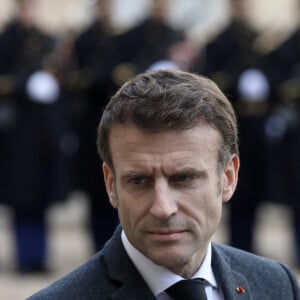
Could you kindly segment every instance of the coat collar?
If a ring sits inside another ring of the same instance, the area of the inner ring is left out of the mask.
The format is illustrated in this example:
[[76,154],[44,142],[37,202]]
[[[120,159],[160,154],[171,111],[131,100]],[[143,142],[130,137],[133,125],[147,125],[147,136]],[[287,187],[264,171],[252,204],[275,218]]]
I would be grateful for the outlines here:
[[248,281],[244,275],[236,271],[235,272],[235,267],[231,265],[231,261],[230,258],[214,244],[213,243],[212,252],[212,266],[215,273],[217,279],[222,289],[224,296],[225,300],[253,300],[250,288],[248,284]]
[[[121,239],[121,226],[118,226],[111,240],[104,248],[104,258],[109,278],[117,288],[113,290],[110,296],[112,300],[121,300],[125,299],[138,300],[155,300],[155,297],[129,258],[123,246]],[[225,300],[253,300],[247,280],[244,275],[236,271],[228,256],[214,244],[212,246],[212,265],[214,272],[223,292]]]
[[110,296],[114,300],[122,300],[126,299],[139,300],[141,299],[146,300],[155,300],[155,297],[137,270],[131,261],[126,252],[121,241],[121,228],[119,225],[109,243],[105,246],[104,251],[104,258],[107,269],[108,275],[110,279],[118,288],[114,289]]

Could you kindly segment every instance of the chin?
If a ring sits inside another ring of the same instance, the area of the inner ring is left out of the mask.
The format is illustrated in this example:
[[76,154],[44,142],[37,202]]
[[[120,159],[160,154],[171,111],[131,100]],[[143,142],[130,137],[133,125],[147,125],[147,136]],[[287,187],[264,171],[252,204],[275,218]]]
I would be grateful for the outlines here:
[[149,259],[156,264],[164,267],[171,270],[175,269],[184,265],[188,263],[189,259],[188,260],[189,255],[188,255],[186,250],[176,249],[160,249],[160,250],[153,252],[155,253],[150,253],[146,254]]

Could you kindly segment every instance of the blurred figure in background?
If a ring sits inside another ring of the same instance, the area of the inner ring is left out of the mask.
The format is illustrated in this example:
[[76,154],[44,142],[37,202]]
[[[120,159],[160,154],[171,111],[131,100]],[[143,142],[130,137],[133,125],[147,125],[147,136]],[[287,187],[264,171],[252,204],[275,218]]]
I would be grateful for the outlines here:
[[11,140],[12,132],[15,126],[16,116],[16,109],[15,104],[11,96],[11,90],[12,88],[10,80],[6,73],[6,66],[7,62],[1,58],[5,56],[4,41],[4,35],[0,33],[0,167],[0,204],[10,204],[11,179],[11,167],[10,163],[12,159],[11,156]]
[[115,76],[116,80],[120,85],[130,78],[132,76],[146,70],[155,63],[170,58],[169,55],[170,47],[179,42],[184,40],[184,35],[182,31],[172,28],[168,23],[167,19],[169,6],[170,2],[167,0],[151,0],[150,12],[147,18],[119,36],[119,46],[122,64],[115,68]]
[[164,58],[155,62],[147,68],[150,70],[169,69],[182,70],[192,72],[197,72],[200,67],[202,59],[202,46],[194,41],[190,37],[185,37],[184,39],[174,43],[170,46]]
[[240,153],[242,161],[239,177],[239,184],[230,204],[230,243],[234,246],[249,251],[254,251],[253,246],[255,215],[259,204],[265,199],[267,186],[266,175],[267,166],[266,161],[267,156],[264,132],[264,123],[268,107],[269,85],[263,70],[263,58],[256,46],[256,39],[258,35],[248,21],[247,14],[247,0],[230,0],[232,18],[227,27],[206,46],[203,73],[218,83],[232,102],[237,111],[240,137]]
[[14,209],[14,227],[16,246],[17,266],[19,271],[26,273],[46,270],[47,238],[45,214],[48,206],[55,200],[63,199],[65,191],[61,181],[62,161],[60,142],[65,129],[65,117],[62,103],[60,97],[60,87],[55,75],[56,67],[53,58],[55,43],[54,39],[41,31],[35,24],[35,18],[38,11],[36,0],[17,0],[17,17],[5,27],[0,39],[0,89],[1,97],[14,101],[15,109],[15,123],[11,135],[11,151],[9,165],[11,172],[11,187],[7,203]]
[[110,0],[98,0],[95,5],[95,10],[96,18],[92,24],[75,38],[73,50],[76,77],[73,86],[77,103],[74,118],[75,131],[79,139],[79,149],[75,159],[75,188],[84,191],[87,195],[90,201],[90,217],[91,227],[95,250],[100,250],[114,230],[118,222],[116,211],[110,205],[108,200],[97,153],[95,138],[97,130],[97,126],[103,109],[112,93],[116,88],[113,77],[113,70],[119,61],[119,56],[116,38],[115,29],[112,24],[111,19],[112,8]]
[[[296,243],[297,267],[300,268],[300,168],[300,65],[300,25],[282,42],[268,54],[268,77],[271,84],[272,100],[273,98],[272,109],[266,125],[266,131],[270,148],[269,155],[270,153],[270,197],[272,201],[290,206],[294,215],[293,219],[295,239]],[[296,9],[300,16],[300,1],[296,1],[297,6]]]

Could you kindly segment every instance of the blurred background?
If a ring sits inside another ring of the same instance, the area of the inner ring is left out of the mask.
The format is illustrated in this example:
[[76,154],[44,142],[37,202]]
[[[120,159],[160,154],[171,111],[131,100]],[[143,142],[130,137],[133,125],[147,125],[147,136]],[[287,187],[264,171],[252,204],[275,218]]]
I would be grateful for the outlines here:
[[129,78],[142,71],[163,68],[181,69],[205,75],[217,82],[235,107],[238,117],[240,136],[241,169],[238,188],[230,204],[224,206],[224,217],[214,240],[281,261],[289,265],[300,278],[300,97],[300,2],[295,0],[128,0],[0,0],[0,251],[0,284],[1,296],[6,299],[23,299],[81,264],[102,247],[118,223],[116,212],[110,208],[102,181],[101,164],[96,151],[96,133],[102,110],[111,95]]

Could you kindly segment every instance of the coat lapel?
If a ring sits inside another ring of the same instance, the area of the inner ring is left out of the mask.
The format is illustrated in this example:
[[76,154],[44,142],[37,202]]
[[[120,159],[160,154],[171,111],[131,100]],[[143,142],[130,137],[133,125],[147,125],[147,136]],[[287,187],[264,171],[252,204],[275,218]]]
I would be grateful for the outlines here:
[[231,265],[230,258],[225,255],[220,249],[217,249],[215,245],[213,245],[212,260],[212,266],[218,282],[221,286],[224,296],[225,300],[253,300],[253,297],[251,295],[251,291],[246,278],[242,273],[236,272],[234,266]]
[[[110,298],[113,300],[122,300],[126,299],[137,300],[155,300],[155,297],[131,261],[126,252],[121,241],[121,227],[119,226],[108,244],[104,247],[104,260],[107,267],[108,276],[113,284],[114,288],[111,289]],[[225,300],[253,300],[247,280],[244,275],[236,271],[234,267],[231,264],[230,258],[219,248],[213,245],[212,252],[212,265],[214,272],[223,292]]]
[[155,300],[155,297],[145,282],[140,274],[137,270],[128,256],[123,246],[121,239],[121,227],[119,226],[115,232],[110,242],[105,246],[104,251],[104,258],[107,269],[108,275],[110,279],[116,287],[111,293],[110,297],[114,300],[122,300],[126,299],[137,300],[143,299],[144,300]]

